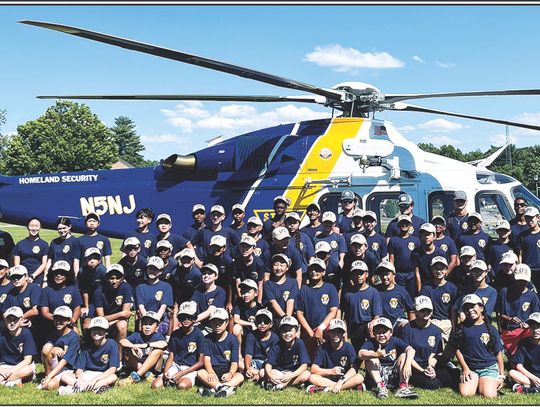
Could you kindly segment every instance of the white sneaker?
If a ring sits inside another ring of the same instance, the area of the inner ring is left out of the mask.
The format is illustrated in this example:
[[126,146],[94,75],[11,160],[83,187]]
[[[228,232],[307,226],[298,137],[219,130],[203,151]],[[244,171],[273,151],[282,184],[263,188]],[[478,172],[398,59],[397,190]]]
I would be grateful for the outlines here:
[[223,386],[220,386],[219,390],[216,391],[215,396],[216,397],[227,397],[231,395],[235,394],[235,387],[226,385],[221,385]]
[[74,394],[74,387],[72,386],[60,386],[58,390],[58,394],[61,395],[67,395]]
[[42,384],[41,383],[37,385],[36,388],[36,389],[41,390],[45,389],[44,388]]

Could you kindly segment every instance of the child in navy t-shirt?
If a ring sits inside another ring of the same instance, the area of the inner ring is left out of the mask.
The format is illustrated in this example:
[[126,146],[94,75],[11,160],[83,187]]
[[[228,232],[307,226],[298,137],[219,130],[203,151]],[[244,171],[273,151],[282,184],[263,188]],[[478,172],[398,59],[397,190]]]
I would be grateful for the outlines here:
[[[239,285],[241,297],[237,299],[233,308],[233,334],[236,336],[241,347],[243,343],[243,338],[247,332],[253,331],[256,327],[255,322],[255,317],[258,310],[263,307],[257,301],[258,284],[253,279],[246,279]],[[240,366],[243,371],[243,361],[240,361]]]
[[265,376],[264,365],[266,361],[269,350],[280,341],[278,337],[272,330],[273,320],[272,313],[266,309],[259,309],[255,316],[255,323],[256,329],[247,333],[245,342],[244,359],[246,377],[251,380],[257,382],[263,380]]
[[216,281],[218,276],[218,268],[213,264],[209,263],[204,265],[201,269],[201,283],[194,292],[191,300],[197,304],[197,310],[198,314],[196,322],[200,323],[200,328],[205,335],[211,332],[209,321],[210,315],[215,308],[220,308],[225,307],[226,297],[225,290],[221,287],[216,285]]
[[351,344],[345,341],[344,337],[347,331],[345,322],[339,319],[333,319],[329,325],[329,341],[322,345],[318,350],[311,366],[311,374],[308,381],[313,385],[306,388],[307,393],[314,393],[318,391],[331,391],[336,394],[342,390],[353,389],[363,390],[363,385],[364,378],[361,374],[357,372],[358,366],[358,360],[357,353]]
[[101,262],[101,254],[98,248],[88,248],[84,255],[84,262],[77,276],[78,287],[81,295],[83,303],[81,307],[81,319],[83,329],[88,329],[90,321],[95,315],[94,294],[103,282],[107,271],[106,267]]
[[262,304],[272,312],[275,324],[274,327],[277,329],[280,319],[285,316],[292,316],[295,307],[295,303],[299,288],[296,280],[286,274],[291,264],[290,258],[283,254],[275,254],[272,258],[272,274],[270,279],[264,282],[263,289],[263,299]]
[[520,393],[536,393],[540,392],[540,312],[536,312],[531,314],[526,322],[528,323],[530,332],[530,337],[522,339],[519,343],[516,351],[511,360],[513,364],[514,368],[509,371],[509,377],[514,382],[513,391]]
[[[86,233],[78,238],[77,241],[79,248],[80,255],[85,255],[87,249],[94,247],[99,248],[103,262],[106,267],[110,265],[110,258],[112,251],[110,241],[106,236],[99,234],[97,230],[100,224],[100,217],[95,213],[89,213],[85,218],[85,222],[87,229]],[[85,261],[81,258],[81,262]]]

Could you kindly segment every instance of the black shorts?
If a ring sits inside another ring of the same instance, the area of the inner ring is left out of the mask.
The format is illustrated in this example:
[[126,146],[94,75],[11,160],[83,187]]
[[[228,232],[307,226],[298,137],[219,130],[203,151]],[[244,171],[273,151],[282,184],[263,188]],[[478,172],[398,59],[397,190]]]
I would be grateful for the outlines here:
[[230,369],[229,367],[225,366],[215,366],[213,368],[219,381],[221,381],[221,378],[224,374],[229,373]]

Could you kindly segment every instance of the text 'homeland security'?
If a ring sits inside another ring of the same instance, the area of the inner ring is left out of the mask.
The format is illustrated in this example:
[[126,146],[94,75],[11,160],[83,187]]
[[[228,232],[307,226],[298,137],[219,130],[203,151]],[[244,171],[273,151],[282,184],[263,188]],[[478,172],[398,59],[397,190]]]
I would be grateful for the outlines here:
[[74,175],[52,176],[41,176],[23,177],[19,178],[19,184],[30,184],[53,183],[60,183],[83,182],[88,182],[92,181],[95,182],[98,178],[98,174],[91,174],[87,175]]

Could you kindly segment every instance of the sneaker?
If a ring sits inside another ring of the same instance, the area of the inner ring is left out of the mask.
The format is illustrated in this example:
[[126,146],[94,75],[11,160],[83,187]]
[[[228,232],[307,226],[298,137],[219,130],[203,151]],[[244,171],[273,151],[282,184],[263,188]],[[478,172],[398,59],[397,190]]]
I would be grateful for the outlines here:
[[226,385],[223,385],[218,388],[220,389],[215,392],[215,397],[227,397],[232,395],[236,393],[235,387]]
[[212,396],[215,394],[215,390],[214,389],[210,389],[205,387],[202,387],[198,389],[198,393],[202,396],[207,397]]
[[112,388],[108,385],[104,385],[106,386],[102,386],[97,389],[94,390],[94,393],[97,394],[101,394],[111,389]]
[[134,382],[138,382],[142,380],[142,379],[139,374],[135,371],[134,371],[130,373],[130,377],[133,381]]
[[518,393],[524,393],[525,391],[524,386],[523,386],[520,384],[517,383],[513,385],[512,390],[513,392]]
[[45,389],[44,388],[42,383],[41,383],[37,385],[36,388],[36,389],[41,390]]
[[366,391],[366,387],[364,383],[360,383],[362,384],[359,384],[356,388],[357,391],[361,391],[362,392]]
[[135,382],[131,376],[129,376],[125,378],[120,380],[118,383],[118,386],[121,387],[125,387],[130,385],[134,383]]
[[261,385],[265,390],[270,390],[268,391],[275,390],[276,390],[276,388],[274,384],[273,384],[269,381],[263,381],[262,380]]
[[19,379],[12,381],[7,381],[4,385],[7,387],[13,387],[22,388],[23,386],[22,381]]
[[74,394],[74,387],[72,386],[60,386],[58,390],[58,394],[62,396],[63,395],[67,395]]
[[144,376],[146,382],[150,383],[154,382],[152,381],[157,377],[151,372],[147,372]]
[[312,394],[323,391],[324,389],[321,387],[312,384],[307,386],[305,391],[306,391],[307,394]]
[[535,386],[532,386],[528,388],[524,388],[526,394],[527,393],[538,393],[540,392],[540,388]]
[[385,387],[377,387],[377,397],[380,398],[386,398],[389,396],[389,392],[387,388]]
[[405,386],[407,387],[400,387],[394,394],[396,397],[403,398],[415,399],[419,396],[412,390],[410,386]]

